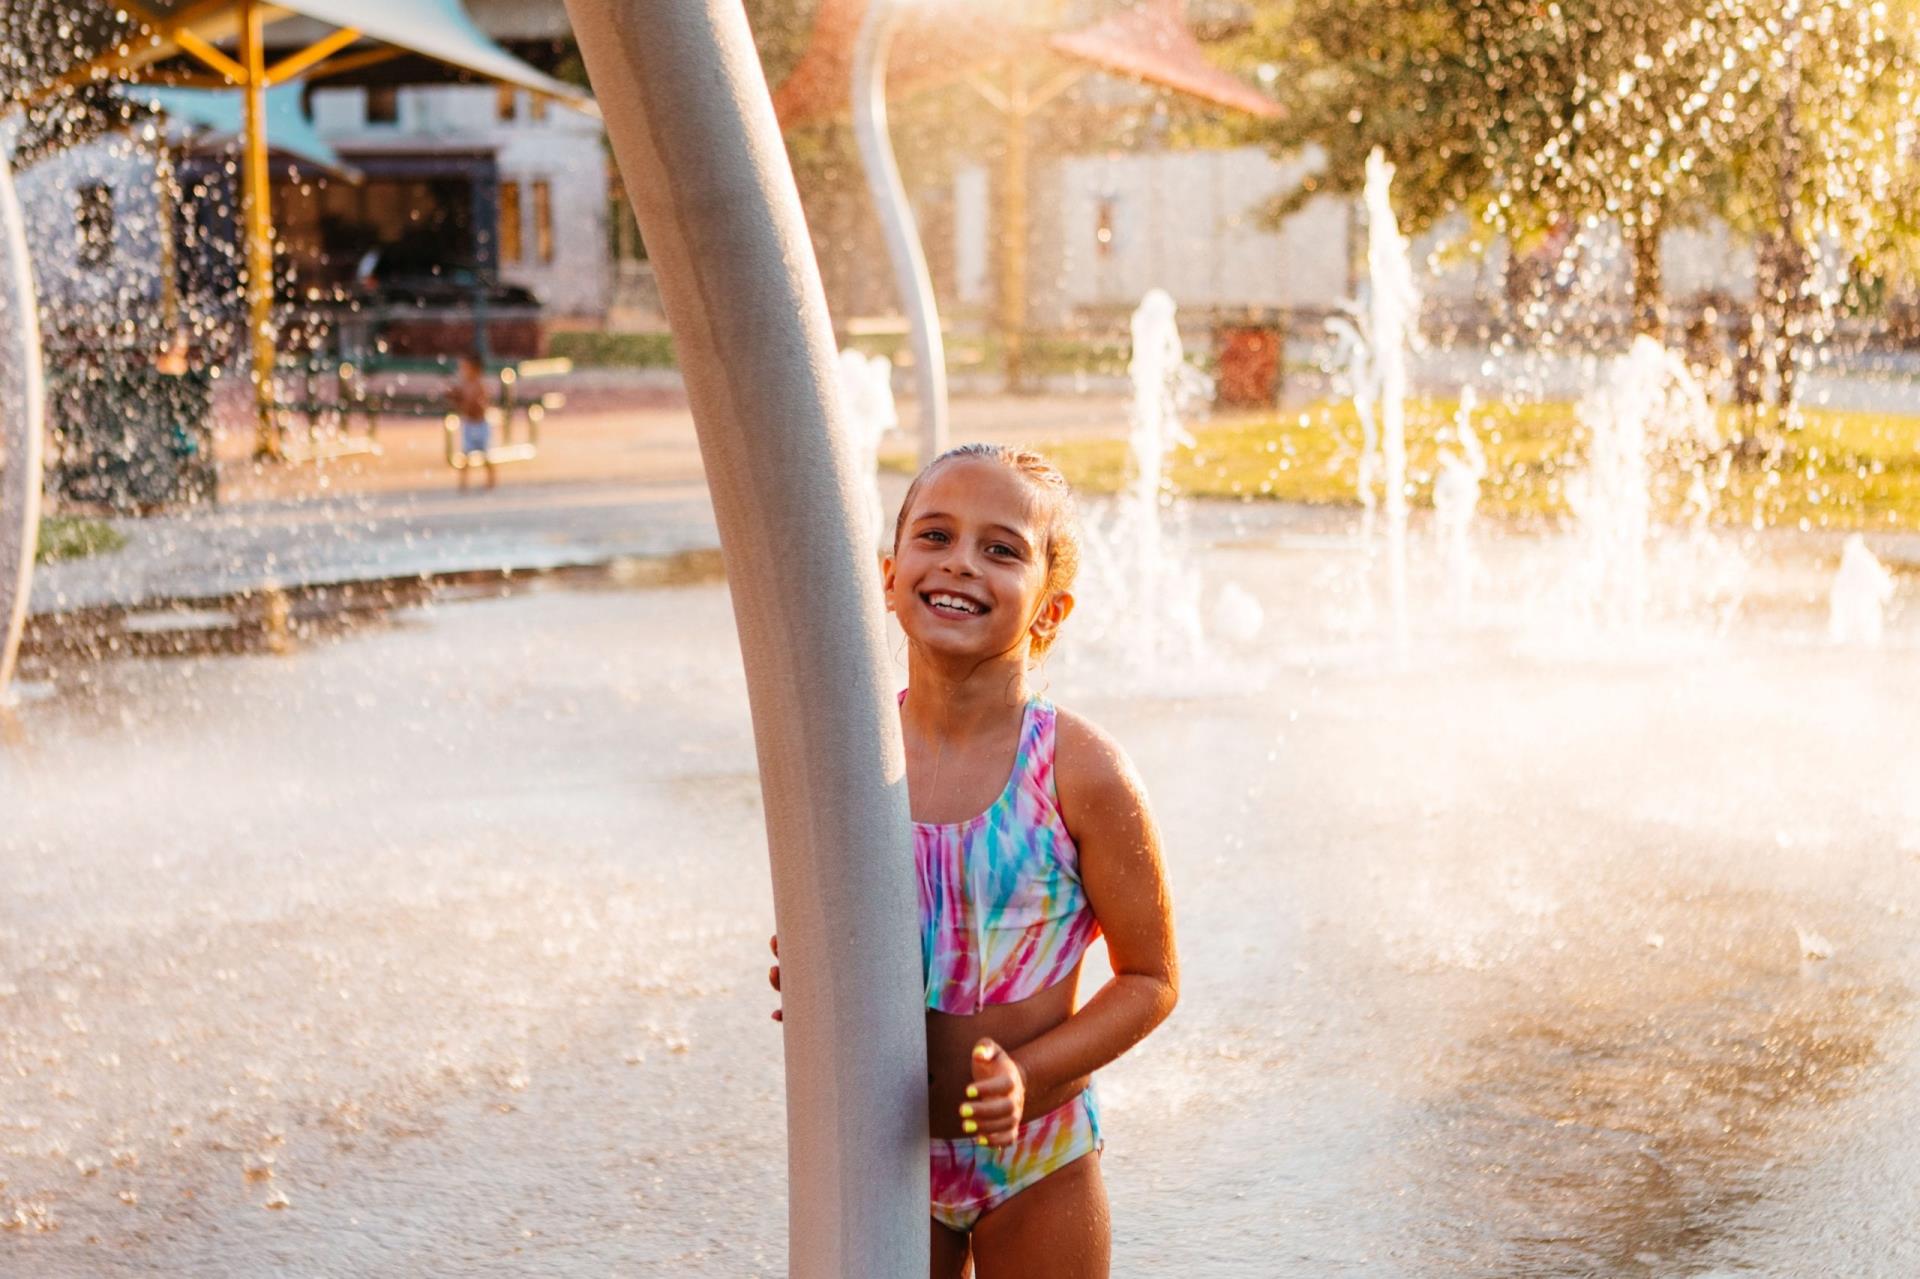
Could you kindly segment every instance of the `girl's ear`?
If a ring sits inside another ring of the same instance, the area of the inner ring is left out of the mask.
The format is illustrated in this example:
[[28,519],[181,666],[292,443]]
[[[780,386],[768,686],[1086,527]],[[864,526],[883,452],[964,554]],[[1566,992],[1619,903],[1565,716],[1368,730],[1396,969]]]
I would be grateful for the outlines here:
[[1043,646],[1050,643],[1061,625],[1073,610],[1075,600],[1070,592],[1055,592],[1043,603],[1030,627],[1030,631],[1034,639]]
[[883,554],[880,558],[883,594],[886,611],[890,612],[894,611],[892,596],[895,583],[895,560],[891,554]]

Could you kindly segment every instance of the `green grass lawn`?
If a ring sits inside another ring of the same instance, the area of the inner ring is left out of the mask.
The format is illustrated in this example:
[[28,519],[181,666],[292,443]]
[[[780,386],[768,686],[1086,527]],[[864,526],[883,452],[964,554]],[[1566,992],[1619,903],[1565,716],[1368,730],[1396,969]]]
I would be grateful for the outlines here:
[[71,517],[47,517],[41,521],[35,559],[42,563],[79,558],[117,550],[125,544],[125,537],[102,521]]
[[[1756,457],[1698,462],[1714,496],[1714,521],[1729,524],[1792,524],[1811,528],[1920,529],[1920,416],[1807,410],[1798,429],[1773,434],[1782,444],[1771,467]],[[1237,416],[1198,425],[1195,448],[1176,450],[1167,467],[1170,481],[1182,495],[1327,503],[1354,503],[1362,431],[1351,404],[1326,402],[1292,415]],[[1565,481],[1585,465],[1586,437],[1571,403],[1489,404],[1477,409],[1475,420],[1489,463],[1480,510],[1521,522],[1553,519],[1568,513]],[[1407,404],[1408,473],[1415,506],[1431,505],[1432,483],[1442,445],[1458,450],[1451,436],[1457,401],[1422,399]],[[1090,492],[1114,492],[1127,478],[1126,448],[1120,439],[1081,439],[1045,447],[1077,487]],[[1659,516],[1679,518],[1695,463],[1677,458],[1663,470],[1656,497]],[[1728,410],[1721,425],[1728,437],[1737,434],[1737,419]]]

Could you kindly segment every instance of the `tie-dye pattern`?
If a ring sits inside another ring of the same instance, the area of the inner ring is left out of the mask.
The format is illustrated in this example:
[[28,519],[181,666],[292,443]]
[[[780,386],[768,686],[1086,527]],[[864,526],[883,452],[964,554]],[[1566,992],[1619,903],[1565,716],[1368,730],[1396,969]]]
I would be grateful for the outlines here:
[[1070,974],[1100,930],[1080,880],[1077,849],[1061,817],[1054,788],[1055,708],[1037,696],[1024,709],[1018,750],[1011,776],[1000,797],[984,812],[964,823],[914,823],[915,854],[919,879],[926,1006],[943,1012],[967,1016],[986,1006],[1017,1002],[1053,985]]
[[1012,1144],[1005,1147],[981,1147],[975,1138],[951,1139],[935,1138],[931,1144],[931,1209],[933,1218],[952,1230],[970,1232],[979,1217],[1048,1175],[1101,1148],[1099,1113],[1091,1086],[1067,1102],[1044,1115],[1019,1126]]

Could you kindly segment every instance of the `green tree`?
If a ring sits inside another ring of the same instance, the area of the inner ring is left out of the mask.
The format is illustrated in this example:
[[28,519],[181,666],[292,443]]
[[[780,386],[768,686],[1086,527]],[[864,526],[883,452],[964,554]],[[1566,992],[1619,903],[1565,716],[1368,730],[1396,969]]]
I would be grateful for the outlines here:
[[1266,0],[1234,56],[1259,68],[1286,110],[1282,120],[1251,129],[1251,135],[1280,153],[1318,145],[1326,167],[1300,200],[1320,190],[1358,191],[1367,153],[1378,146],[1397,165],[1396,201],[1409,225],[1419,230],[1458,209],[1482,232],[1526,246],[1556,227],[1601,218],[1617,220],[1632,247],[1636,326],[1659,329],[1661,230],[1718,216],[1771,249],[1761,287],[1777,333],[1792,332],[1786,313],[1811,299],[1812,251],[1838,251],[1854,271],[1886,275],[1911,267],[1914,254],[1914,0]]
[[1730,141],[1702,170],[1712,211],[1751,239],[1757,247],[1757,293],[1772,346],[1783,406],[1794,404],[1808,338],[1816,336],[1840,306],[1856,307],[1920,278],[1920,144],[1915,121],[1920,74],[1920,7],[1911,0],[1871,3],[1861,0],[1730,0],[1716,7],[1724,56],[1739,66],[1741,91],[1728,107]]

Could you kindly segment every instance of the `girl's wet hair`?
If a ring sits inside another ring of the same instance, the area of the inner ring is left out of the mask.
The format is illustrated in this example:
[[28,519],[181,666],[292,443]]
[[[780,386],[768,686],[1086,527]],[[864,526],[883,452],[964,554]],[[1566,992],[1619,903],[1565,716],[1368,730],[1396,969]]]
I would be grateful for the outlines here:
[[[1063,475],[1043,454],[1019,446],[978,442],[957,446],[939,455],[915,477],[902,501],[896,520],[893,544],[895,554],[920,485],[937,469],[950,461],[969,458],[995,461],[1010,468],[1027,480],[1045,499],[1050,510],[1045,541],[1047,572],[1045,588],[1048,595],[1070,591],[1080,564],[1080,533],[1073,491]],[[1035,636],[1032,640],[1032,656],[1044,656],[1054,637]]]

